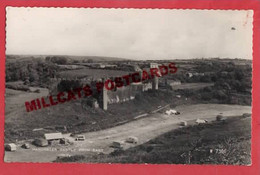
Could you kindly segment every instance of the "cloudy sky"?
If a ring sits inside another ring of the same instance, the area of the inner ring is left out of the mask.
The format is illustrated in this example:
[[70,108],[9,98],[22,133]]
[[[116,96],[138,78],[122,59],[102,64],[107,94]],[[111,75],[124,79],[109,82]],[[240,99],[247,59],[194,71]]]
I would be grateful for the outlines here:
[[228,10],[174,10],[130,9],[122,9],[58,8],[21,8],[7,7],[6,48],[6,54],[43,55],[68,55],[91,56],[97,56],[120,57],[134,59],[153,59],[204,58],[214,57],[229,58],[241,58],[252,59],[252,29],[253,11],[240,10],[234,11]]

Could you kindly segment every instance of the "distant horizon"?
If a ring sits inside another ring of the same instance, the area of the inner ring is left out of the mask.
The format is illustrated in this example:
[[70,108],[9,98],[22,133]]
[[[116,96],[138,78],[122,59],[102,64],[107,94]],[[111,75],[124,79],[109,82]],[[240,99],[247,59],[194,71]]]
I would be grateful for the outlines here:
[[[80,55],[50,55],[40,54],[36,55],[28,54],[24,55],[20,54],[6,54],[6,56],[21,56],[25,57],[36,56],[40,57],[55,56],[73,57],[82,57],[83,60],[84,58],[84,57],[92,57],[107,58],[112,58],[125,60],[138,61],[153,60],[157,61],[158,60],[185,60],[202,59],[228,59],[233,60],[231,59],[236,60],[234,59],[245,60],[252,61],[251,59],[241,58],[235,58],[219,57],[215,57],[199,58],[179,58],[157,59],[136,59],[135,57],[135,59],[119,57],[107,56],[100,56],[84,55],[85,56]],[[70,59],[72,59],[71,57]],[[85,58],[86,59],[88,58]]]

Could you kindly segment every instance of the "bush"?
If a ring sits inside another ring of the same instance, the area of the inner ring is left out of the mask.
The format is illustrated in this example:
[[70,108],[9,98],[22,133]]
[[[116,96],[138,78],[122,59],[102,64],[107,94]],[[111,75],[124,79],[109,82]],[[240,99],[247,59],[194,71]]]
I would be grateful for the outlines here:
[[60,92],[69,91],[69,90],[78,88],[82,87],[82,85],[80,81],[78,80],[62,80],[58,85],[58,91]]
[[8,84],[7,83],[6,88],[17,90],[25,91],[29,91],[29,87],[26,85],[21,85],[23,84],[18,85],[14,85]]
[[249,113],[245,113],[241,116],[244,118],[251,117],[251,114]]
[[40,93],[40,89],[37,89],[33,92],[37,93]]
[[223,118],[223,116],[221,115],[217,115],[216,117],[216,121],[221,121]]
[[212,87],[208,86],[210,87],[205,87],[203,90],[203,91],[208,92],[212,92]]
[[200,96],[202,100],[211,100],[213,96],[212,93],[202,93]]
[[139,100],[143,99],[143,97],[142,93],[137,93],[135,96],[136,101],[137,100]]
[[228,96],[224,93],[226,92],[222,90],[218,90],[215,94],[215,97],[218,99],[223,100],[227,99]]
[[81,155],[75,155],[75,156],[60,158],[61,159],[57,159],[53,162],[77,162],[85,159],[85,156]]
[[123,153],[125,152],[121,149],[115,149],[114,151],[109,154],[112,156],[118,156],[122,154]]

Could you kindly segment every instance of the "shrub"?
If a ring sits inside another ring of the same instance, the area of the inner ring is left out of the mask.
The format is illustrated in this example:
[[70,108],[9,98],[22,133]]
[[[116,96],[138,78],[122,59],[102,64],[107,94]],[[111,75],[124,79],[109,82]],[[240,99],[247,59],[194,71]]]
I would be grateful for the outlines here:
[[109,154],[112,156],[118,156],[123,153],[124,153],[124,150],[120,149],[115,149],[114,151]]
[[40,93],[40,89],[37,89],[33,92],[37,93]]
[[85,156],[81,155],[73,155],[75,156],[60,158],[61,159],[56,159],[55,163],[56,162],[77,162],[85,159]]
[[244,118],[250,117],[252,115],[249,113],[245,113],[241,116]]
[[153,150],[153,146],[149,146],[147,147],[146,148],[146,152],[148,153],[152,151]]
[[221,121],[223,118],[223,116],[221,115],[217,115],[216,117],[216,121]]

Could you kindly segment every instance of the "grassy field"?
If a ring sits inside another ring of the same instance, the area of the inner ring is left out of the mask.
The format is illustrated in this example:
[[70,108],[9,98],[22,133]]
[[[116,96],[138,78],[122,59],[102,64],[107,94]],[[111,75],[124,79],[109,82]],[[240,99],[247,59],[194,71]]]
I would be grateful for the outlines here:
[[184,83],[179,85],[175,85],[171,88],[174,90],[183,89],[181,90],[186,89],[191,89],[195,90],[202,89],[206,87],[212,86],[215,84],[213,83]]
[[78,78],[83,77],[92,77],[94,79],[109,77],[117,77],[125,75],[126,75],[130,72],[118,70],[113,70],[99,69],[95,69],[83,68],[85,69],[73,70],[63,71],[58,74],[57,77],[68,78],[72,79],[78,77]]
[[[6,102],[5,109],[5,114],[7,115],[18,110],[25,110],[24,103],[27,101],[29,101],[40,97],[47,96],[49,92],[48,93],[48,89],[44,88],[38,88],[36,89],[40,89],[40,93],[28,92],[6,88],[5,91],[5,104]],[[7,117],[6,118],[7,120]]]
[[149,163],[156,164],[160,163],[173,164],[224,164],[245,165],[249,165],[251,162],[251,118],[244,118],[240,116],[235,116],[223,121],[218,122],[216,121],[205,124],[193,125],[171,131],[141,145],[125,150],[117,150],[108,155],[97,155],[90,157],[85,157],[81,155],[77,155],[70,158],[59,159],[58,162],[81,162],[126,163]]

